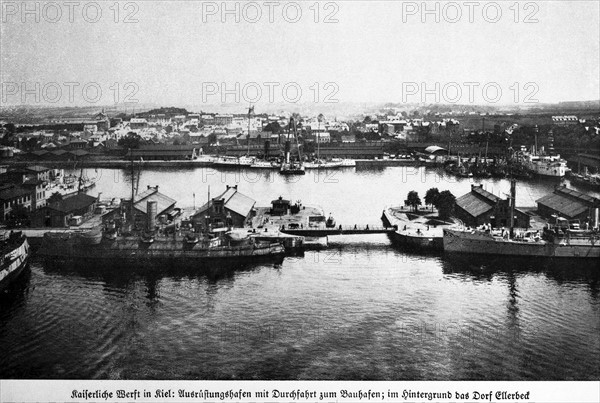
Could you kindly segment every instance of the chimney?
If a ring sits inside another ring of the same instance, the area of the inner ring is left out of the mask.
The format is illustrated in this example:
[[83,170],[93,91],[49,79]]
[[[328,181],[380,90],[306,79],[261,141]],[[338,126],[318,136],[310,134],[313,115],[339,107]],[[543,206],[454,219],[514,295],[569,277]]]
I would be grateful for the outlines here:
[[150,231],[154,231],[156,224],[157,206],[157,202],[154,200],[150,200],[148,201],[147,202],[147,230]]

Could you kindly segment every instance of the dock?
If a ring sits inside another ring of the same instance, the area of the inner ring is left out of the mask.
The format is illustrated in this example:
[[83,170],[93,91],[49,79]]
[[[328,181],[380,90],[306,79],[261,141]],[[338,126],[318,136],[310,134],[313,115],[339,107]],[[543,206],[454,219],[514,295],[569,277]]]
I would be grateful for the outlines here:
[[281,232],[292,235],[296,235],[312,237],[323,237],[337,235],[346,235],[369,234],[388,234],[396,231],[396,227],[373,226],[369,225],[353,226],[340,225],[332,228],[323,227],[317,228],[304,228],[296,229],[282,228]]

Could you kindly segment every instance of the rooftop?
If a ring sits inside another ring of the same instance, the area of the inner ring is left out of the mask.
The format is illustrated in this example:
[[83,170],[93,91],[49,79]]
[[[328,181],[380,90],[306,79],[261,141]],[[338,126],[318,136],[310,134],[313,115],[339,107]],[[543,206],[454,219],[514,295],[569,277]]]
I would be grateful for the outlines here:
[[69,213],[90,206],[96,202],[97,198],[83,193],[79,193],[79,194],[69,197],[57,202],[51,204],[47,206],[48,208],[65,213]]
[[163,212],[168,209],[176,203],[177,201],[159,192],[158,187],[148,187],[148,189],[141,193],[135,196],[134,201],[134,207],[145,214],[147,213],[147,201],[157,201],[157,214],[159,215]]
[[574,217],[586,212],[591,206],[600,206],[600,200],[596,198],[587,195],[562,186],[557,188],[556,188],[554,192],[539,199],[536,202],[553,210],[566,217]]
[[[237,187],[230,187],[228,186],[225,192],[211,200],[224,200],[224,207],[232,211],[245,217],[250,213],[256,202],[249,197],[237,191]],[[204,205],[197,210],[195,214],[201,213],[207,210],[209,206],[209,203],[205,203]]]
[[468,213],[474,217],[476,217],[491,210],[496,203],[501,200],[499,197],[483,189],[482,185],[472,185],[470,192],[460,197],[456,200],[456,204]]
[[13,199],[17,197],[22,197],[22,196],[30,194],[30,191],[27,190],[16,186],[14,186],[0,191],[0,200],[5,200],[5,201]]

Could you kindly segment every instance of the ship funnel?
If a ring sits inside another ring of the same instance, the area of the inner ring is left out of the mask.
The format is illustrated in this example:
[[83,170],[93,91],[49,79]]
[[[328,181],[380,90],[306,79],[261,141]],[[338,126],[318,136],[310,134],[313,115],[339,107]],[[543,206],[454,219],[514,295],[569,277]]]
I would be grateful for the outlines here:
[[156,224],[157,206],[157,202],[153,200],[151,200],[147,202],[147,230],[150,231],[154,231]]

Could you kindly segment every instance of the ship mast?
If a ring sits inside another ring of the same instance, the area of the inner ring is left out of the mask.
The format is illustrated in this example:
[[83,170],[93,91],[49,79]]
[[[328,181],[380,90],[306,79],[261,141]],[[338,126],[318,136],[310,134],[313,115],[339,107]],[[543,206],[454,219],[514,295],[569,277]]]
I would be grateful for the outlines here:
[[247,145],[247,155],[249,158],[250,154],[250,122],[251,116],[254,112],[254,106],[250,105],[248,111],[248,126]]
[[510,235],[511,239],[513,237],[514,229],[514,214],[515,210],[516,188],[516,180],[511,178],[510,197],[509,203],[510,211],[509,223],[510,227]]
[[134,205],[135,185],[135,176],[134,163],[132,150],[133,149],[129,148],[129,151],[131,159],[131,200],[129,212],[131,222],[133,222]]
[[301,154],[300,149],[300,147],[297,134],[297,130],[296,121],[294,121],[294,137],[296,142],[298,154],[298,160],[299,164],[302,164]]

